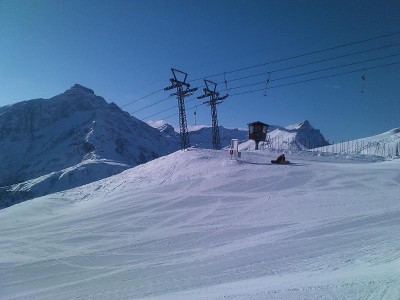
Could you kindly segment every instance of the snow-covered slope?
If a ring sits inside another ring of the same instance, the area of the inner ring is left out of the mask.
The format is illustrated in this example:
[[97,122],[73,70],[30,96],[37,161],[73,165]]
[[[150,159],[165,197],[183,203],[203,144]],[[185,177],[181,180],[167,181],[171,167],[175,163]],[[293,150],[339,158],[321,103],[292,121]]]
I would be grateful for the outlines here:
[[[0,208],[5,207],[35,197],[83,185],[121,172],[126,169],[175,151],[180,148],[179,134],[168,124],[156,129],[129,115],[113,103],[107,103],[102,97],[95,95],[94,91],[77,84],[65,92],[50,99],[35,99],[0,108],[0,166]],[[289,135],[292,140],[307,133],[310,140],[319,138],[307,121],[298,125],[274,130],[270,135],[280,137],[286,141]],[[203,148],[212,148],[211,137],[211,128],[207,127],[190,132],[191,146]],[[220,127],[221,146],[228,147],[232,138],[239,139],[241,143],[247,140],[248,131]]]
[[7,186],[22,183],[10,188],[0,190],[0,207],[8,205],[35,196],[74,187],[106,177],[174,151],[178,149],[178,145],[171,143],[167,137],[154,128],[122,111],[115,103],[107,103],[102,97],[96,96],[92,90],[79,85],[75,85],[67,91],[50,99],[35,99],[0,108],[0,186]]
[[[314,129],[308,120],[306,120],[299,123],[285,127],[283,127],[272,125],[268,128],[268,134],[267,141],[259,143],[259,149],[267,149],[292,150],[302,150],[329,145],[329,144],[318,129]],[[248,141],[240,145],[241,150],[255,150],[255,141]]]
[[372,162],[352,160],[341,160],[315,156],[288,156],[294,165],[272,165],[268,162],[276,155],[267,151],[248,151],[243,153],[240,161],[230,160],[227,151],[190,149],[165,156],[88,185],[25,202],[0,211],[0,291],[2,299],[304,299],[400,299],[400,235],[399,161]]
[[373,155],[392,158],[393,157],[400,157],[400,128],[396,128],[384,133],[377,135],[365,138],[349,141],[347,141],[315,149],[317,151],[327,152],[334,153],[345,153],[356,154]]

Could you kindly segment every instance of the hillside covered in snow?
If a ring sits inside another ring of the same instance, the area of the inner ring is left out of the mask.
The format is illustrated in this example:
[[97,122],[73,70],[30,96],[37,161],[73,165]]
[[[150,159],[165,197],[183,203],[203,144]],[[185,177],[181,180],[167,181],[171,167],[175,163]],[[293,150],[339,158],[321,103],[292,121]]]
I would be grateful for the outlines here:
[[[76,187],[117,174],[127,169],[149,161],[180,149],[179,135],[169,123],[158,128],[154,128],[123,111],[115,103],[107,103],[105,99],[95,94],[93,90],[76,84],[65,92],[50,99],[37,99],[21,102],[0,108],[0,198],[0,209],[36,197]],[[307,120],[299,124],[286,127],[271,126],[270,137],[278,137],[274,145],[288,141],[306,141],[325,140],[318,130],[314,130]],[[212,148],[210,126],[189,132],[192,146],[198,148]],[[248,130],[228,129],[220,126],[221,145],[226,148],[234,137],[244,143],[248,138]]]
[[400,128],[395,128],[388,131],[374,136],[362,138],[355,140],[349,141],[345,141],[331,145],[320,147],[313,150],[318,151],[332,153],[362,154],[363,155],[372,155],[390,158],[400,156]]
[[[259,149],[294,150],[306,150],[329,145],[329,142],[325,139],[320,130],[313,127],[308,120],[304,120],[304,121],[285,127],[274,125],[270,125],[268,129],[268,135],[266,141],[259,144]],[[244,151],[249,150],[255,150],[255,141],[247,141],[240,144],[240,149]]]
[[312,152],[304,152],[300,155],[287,155],[292,165],[271,165],[270,160],[276,157],[276,151],[244,151],[240,160],[231,160],[227,150],[190,149],[176,152],[130,169],[119,174],[84,186],[24,202],[0,211],[0,291],[2,299],[291,299],[400,299],[400,236],[399,160],[358,160],[358,156],[334,157],[317,156]]
[[0,163],[2,167],[0,171],[1,187],[12,186],[0,190],[1,206],[6,206],[22,200],[78,186],[119,173],[124,170],[174,151],[178,149],[178,145],[160,132],[143,122],[129,115],[113,103],[107,103],[102,97],[95,95],[92,90],[76,84],[65,92],[50,99],[35,99],[0,108]]

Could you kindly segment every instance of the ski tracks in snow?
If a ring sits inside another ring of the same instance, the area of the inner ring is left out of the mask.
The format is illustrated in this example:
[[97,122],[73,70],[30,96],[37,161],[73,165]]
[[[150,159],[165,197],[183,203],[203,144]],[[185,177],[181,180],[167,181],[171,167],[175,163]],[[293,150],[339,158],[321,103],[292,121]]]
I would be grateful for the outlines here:
[[313,299],[317,298],[350,299],[399,299],[400,239],[400,207],[398,194],[399,172],[394,164],[304,162],[302,166],[277,166],[267,164],[271,157],[263,153],[249,153],[243,162],[232,161],[222,152],[191,150],[171,155],[90,185],[62,193],[62,205],[56,205],[56,195],[12,207],[14,214],[4,212],[0,221],[2,263],[0,290],[10,299],[44,298],[77,299],[138,299]]

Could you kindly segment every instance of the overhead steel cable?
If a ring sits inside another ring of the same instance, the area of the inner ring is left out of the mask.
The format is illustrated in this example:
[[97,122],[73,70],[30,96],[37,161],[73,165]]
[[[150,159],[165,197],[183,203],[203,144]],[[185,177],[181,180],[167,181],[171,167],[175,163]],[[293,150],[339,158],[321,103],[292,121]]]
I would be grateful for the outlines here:
[[[172,117],[178,115],[178,113],[174,113],[176,114],[173,114],[163,118],[163,119],[167,119]],[[197,105],[193,106],[189,108],[186,109],[187,111],[192,110],[199,106],[200,105]]]
[[159,90],[158,90],[146,95],[132,101],[122,106],[119,107],[122,108],[123,108],[132,104],[146,98],[151,96],[164,90],[163,88]]
[[[394,55],[389,55],[377,58],[370,59],[366,60],[338,66],[316,70],[298,74],[272,79],[269,82],[277,81],[291,78],[296,77],[308,75],[320,72],[336,69],[350,66],[363,63],[379,60],[391,57],[399,56],[400,54],[392,54]],[[262,84],[265,84],[265,81],[261,81],[263,82],[258,82],[240,86],[230,88],[227,90],[233,90],[246,87]]]
[[[364,71],[376,69],[391,66],[400,64],[400,60],[399,62],[396,62],[377,66],[364,68],[345,72],[328,75],[309,79],[293,82],[279,85],[270,87],[267,88],[269,89],[278,88],[297,84],[309,82],[313,81],[345,75]],[[256,92],[263,91],[266,89],[264,88],[260,89],[257,89],[228,95],[231,97]],[[174,106],[159,112],[147,117],[140,119],[143,121],[149,118],[162,113],[163,112],[176,108]],[[167,119],[174,116],[178,115],[176,112],[175,114],[165,117],[162,119]],[[187,101],[188,102],[189,102],[196,99],[197,98],[193,98]],[[195,106],[190,108],[186,110],[189,110],[194,109],[197,105]]]
[[158,101],[143,107],[139,109],[132,112],[132,113],[136,113],[151,107],[167,100],[173,97],[173,95],[172,97],[171,95],[167,97]]
[[[270,71],[271,72],[262,73],[250,76],[234,79],[230,81],[237,81],[243,79],[247,79],[255,77],[261,75],[270,74],[305,66],[310,65],[316,64],[322,62],[353,55],[364,53],[366,52],[384,48],[400,44],[394,44],[390,45],[387,45],[383,47],[376,48],[358,52],[345,55],[313,62],[308,63]],[[288,76],[272,79],[268,81],[270,82],[287,79],[295,77],[307,75],[315,73],[320,72],[331,70],[344,67],[378,60],[396,56],[399,56],[400,54],[393,54],[376,58],[372,58],[367,60],[360,61],[353,63],[321,69],[303,73]],[[173,97],[169,96],[165,98],[151,104],[145,106],[130,113],[133,114],[154,106]],[[252,83],[240,86],[233,87],[226,89],[220,91],[228,91],[247,87],[261,84],[265,84],[265,80],[260,82]],[[171,107],[167,110],[172,109]]]
[[[395,63],[386,64],[378,66],[371,67],[354,70],[340,73],[313,78],[295,82],[278,85],[276,86],[268,87],[268,89],[278,88],[281,87],[308,82],[318,80],[345,75],[359,72],[369,70],[376,69],[389,66],[400,64],[400,62],[393,62]],[[248,91],[247,91],[234,94],[230,94],[230,97],[259,91],[263,91],[266,89],[264,88],[260,89]]]
[[[391,44],[380,47],[356,52],[339,56],[337,56],[325,59],[307,63],[292,66],[279,69],[272,70],[267,72],[257,73],[259,74],[250,75],[238,78],[230,79],[229,82],[237,81],[256,77],[264,75],[272,74],[277,72],[286,71],[292,69],[306,66],[320,63],[333,60],[365,53],[369,52],[383,49],[400,45],[399,43],[394,43],[396,44]],[[221,84],[225,82],[223,80],[222,82],[218,82],[218,84]]]
[[[178,115],[176,112],[175,114],[173,114],[163,118],[164,119],[168,119],[174,117]],[[200,105],[196,105],[188,108],[186,108],[186,110],[190,110],[194,109]],[[143,122],[145,119],[142,119]],[[190,99],[193,100],[195,99]],[[189,102],[188,100],[187,102]]]
[[151,118],[162,113],[176,108],[176,106],[172,106],[174,107],[170,107],[168,108],[153,114],[141,119],[143,121],[147,119]]
[[[167,108],[163,110],[153,114],[141,119],[142,120],[148,119],[154,116],[158,115],[162,113],[176,108],[176,106],[172,106],[172,107]],[[198,98],[195,97],[190,99],[186,101],[185,102],[187,103],[192,101]],[[197,106],[199,106],[198,104]]]
[[[379,36],[368,39],[363,40],[345,44],[320,50],[302,54],[286,58],[276,60],[239,69],[224,72],[212,75],[206,76],[192,80],[187,82],[191,82],[213,77],[229,74],[254,68],[274,63],[281,62],[293,59],[323,52],[366,42],[396,35],[400,34],[400,31],[389,34]],[[328,59],[310,63],[304,64],[282,69],[257,74],[235,79],[229,80],[230,82],[254,77],[268,74],[269,73],[276,72],[298,67],[305,66],[309,64],[313,64],[337,58],[335,58]],[[119,107],[123,108],[162,91],[164,90],[163,88],[158,90],[144,96],[136,99],[128,103]],[[350,54],[337,57],[338,58],[343,57],[359,54],[367,52],[395,46],[400,44],[396,43],[396,44],[387,45],[382,47],[370,49]],[[218,83],[224,83],[224,81]],[[201,88],[205,86],[201,86]]]
[[379,36],[354,42],[349,43],[340,45],[319,50],[301,54],[290,57],[285,58],[271,61],[259,64],[233,70],[211,75],[205,76],[191,80],[190,82],[201,80],[214,77],[233,73],[247,70],[263,66],[274,63],[281,62],[298,58],[307,56],[324,52],[341,48],[349,46],[367,42],[388,37],[400,34],[400,31],[393,33]]

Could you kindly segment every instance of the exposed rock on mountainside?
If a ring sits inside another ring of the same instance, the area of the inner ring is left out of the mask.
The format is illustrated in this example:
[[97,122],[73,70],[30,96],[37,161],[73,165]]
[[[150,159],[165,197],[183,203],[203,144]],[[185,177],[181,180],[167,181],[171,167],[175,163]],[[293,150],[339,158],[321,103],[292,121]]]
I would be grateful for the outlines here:
[[12,204],[18,199],[42,195],[74,187],[116,174],[126,169],[148,161],[174,151],[178,149],[178,144],[169,141],[167,136],[143,122],[122,111],[115,103],[107,103],[103,98],[98,96],[90,89],[77,84],[65,92],[50,99],[37,99],[22,102],[0,108],[0,163],[2,167],[0,171],[0,186],[8,186],[24,182],[29,180],[29,184],[23,184],[12,188],[14,193],[5,193],[5,187],[0,195],[3,199],[1,206]]
[[[63,93],[50,99],[37,99],[21,102],[0,108],[0,209],[25,200],[83,185],[119,173],[128,168],[136,166],[180,149],[179,133],[175,132],[172,126],[163,122],[161,126],[154,128],[123,111],[115,103],[107,103],[105,99],[97,95],[90,89],[77,84]],[[326,142],[321,133],[313,128],[307,121],[287,127],[270,126],[269,135],[271,139],[283,143],[289,140],[296,143],[303,141],[322,141],[322,146]],[[190,132],[190,142],[193,147],[204,148],[212,148],[210,127],[204,127],[198,130]],[[246,143],[248,136],[247,130],[220,128],[221,146],[228,147],[233,138]],[[307,143],[303,142],[303,147],[307,148]],[[251,141],[247,147],[251,149]]]

